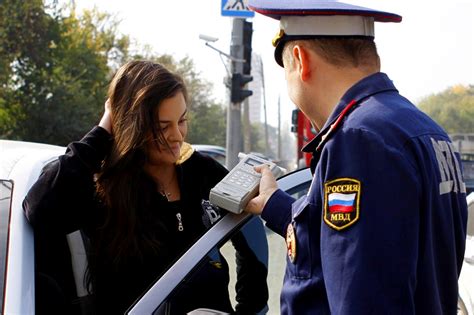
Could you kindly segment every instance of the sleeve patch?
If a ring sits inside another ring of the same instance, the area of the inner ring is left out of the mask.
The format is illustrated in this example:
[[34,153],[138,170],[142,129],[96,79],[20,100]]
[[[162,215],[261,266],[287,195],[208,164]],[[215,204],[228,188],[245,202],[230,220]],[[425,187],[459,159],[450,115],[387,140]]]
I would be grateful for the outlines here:
[[342,230],[354,224],[359,219],[360,209],[361,182],[355,179],[349,178],[339,178],[324,183],[324,221],[327,225],[336,230]]

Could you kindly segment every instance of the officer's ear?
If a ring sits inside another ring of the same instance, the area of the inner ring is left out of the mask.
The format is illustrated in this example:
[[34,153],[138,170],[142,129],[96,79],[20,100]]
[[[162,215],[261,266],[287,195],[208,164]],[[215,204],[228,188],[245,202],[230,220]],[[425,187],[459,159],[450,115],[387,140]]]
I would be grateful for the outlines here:
[[310,55],[308,49],[303,45],[299,44],[295,44],[293,47],[291,52],[296,69],[298,72],[301,80],[305,82],[308,81],[311,75],[311,70]]

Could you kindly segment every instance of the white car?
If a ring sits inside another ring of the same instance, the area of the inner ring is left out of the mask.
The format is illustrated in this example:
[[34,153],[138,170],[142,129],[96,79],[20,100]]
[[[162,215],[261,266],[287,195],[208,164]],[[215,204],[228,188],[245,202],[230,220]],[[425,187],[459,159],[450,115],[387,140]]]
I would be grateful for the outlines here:
[[220,163],[220,164],[225,166],[226,158],[226,149],[223,147],[214,145],[192,144],[193,148],[197,151],[206,156],[208,156],[214,159]]
[[[4,140],[0,140],[0,285],[2,292],[0,299],[0,314],[24,315],[35,314],[35,304],[41,301],[35,301],[34,233],[23,215],[22,202],[26,193],[38,177],[43,166],[65,152],[65,148],[50,145]],[[244,213],[240,214],[229,213],[212,227],[146,292],[131,306],[127,313],[140,315],[153,314],[167,314],[166,308],[167,302],[179,289],[179,284],[190,275],[197,264],[214,246],[220,246],[224,255],[232,255],[233,247],[228,245],[227,240],[238,230],[244,228],[253,216]],[[459,282],[459,302],[458,313],[474,315],[474,214],[474,193],[468,197],[469,207],[468,235],[465,259]],[[279,298],[286,261],[286,248],[283,238],[268,230],[266,234],[269,246],[269,254],[268,286],[270,288],[267,314],[279,314]],[[302,169],[284,176],[278,180],[280,188],[297,197],[306,193],[310,185],[311,175],[308,169]],[[85,269],[85,254],[83,245],[70,240],[72,268],[76,275],[75,285],[79,298],[87,294],[81,280]],[[192,314],[221,314],[211,310],[195,310]],[[231,283],[228,289],[233,290],[236,275],[231,273]],[[229,258],[227,263],[232,264],[234,260]],[[231,265],[229,270],[236,270]]]

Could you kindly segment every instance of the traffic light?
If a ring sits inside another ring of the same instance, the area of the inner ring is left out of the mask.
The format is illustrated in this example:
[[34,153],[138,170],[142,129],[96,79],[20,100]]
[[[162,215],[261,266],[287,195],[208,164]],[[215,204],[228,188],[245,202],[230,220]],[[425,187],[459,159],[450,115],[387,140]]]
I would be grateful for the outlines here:
[[239,73],[235,73],[232,75],[231,88],[231,102],[234,103],[240,103],[246,98],[252,95],[253,93],[251,90],[243,89],[245,85],[249,82],[253,80],[252,76]]
[[243,26],[243,59],[245,59],[245,61],[243,65],[243,74],[251,75],[251,66],[252,44],[252,35],[253,31],[252,26],[252,22],[244,21]]

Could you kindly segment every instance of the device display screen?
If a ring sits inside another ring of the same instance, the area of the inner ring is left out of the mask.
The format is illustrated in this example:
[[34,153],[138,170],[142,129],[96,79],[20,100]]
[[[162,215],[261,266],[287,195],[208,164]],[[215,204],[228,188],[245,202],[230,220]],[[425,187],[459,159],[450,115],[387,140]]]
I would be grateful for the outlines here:
[[247,159],[245,163],[252,166],[257,166],[263,164],[262,162],[254,159],[248,158],[250,159]]

